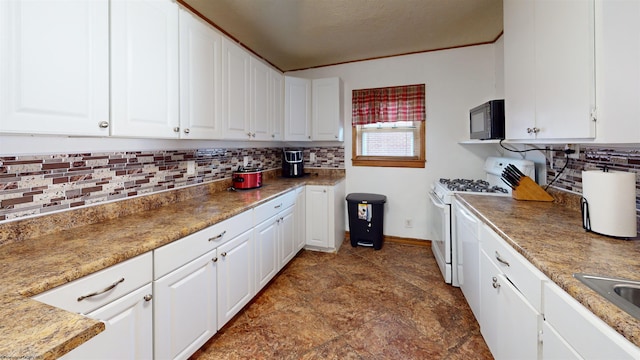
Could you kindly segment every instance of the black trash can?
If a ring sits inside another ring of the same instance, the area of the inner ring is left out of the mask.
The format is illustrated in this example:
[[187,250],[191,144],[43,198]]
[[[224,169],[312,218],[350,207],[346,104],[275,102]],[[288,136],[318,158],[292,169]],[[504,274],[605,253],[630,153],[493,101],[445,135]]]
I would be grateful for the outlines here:
[[372,247],[376,250],[381,249],[383,242],[383,223],[384,205],[386,201],[386,196],[377,194],[363,193],[352,193],[346,196],[349,218],[350,240],[352,246],[355,247],[359,245],[362,246]]

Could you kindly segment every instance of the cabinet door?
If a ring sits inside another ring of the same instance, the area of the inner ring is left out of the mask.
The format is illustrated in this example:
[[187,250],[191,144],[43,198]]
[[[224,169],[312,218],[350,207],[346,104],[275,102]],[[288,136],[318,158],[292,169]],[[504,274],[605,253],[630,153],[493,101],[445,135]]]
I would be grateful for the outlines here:
[[498,275],[499,292],[499,349],[496,358],[513,359],[538,359],[539,345],[538,336],[540,323],[542,319],[541,316],[531,305],[511,282],[502,274]]
[[271,75],[269,67],[252,56],[250,60],[251,78],[251,118],[250,135],[252,140],[270,140],[271,138],[269,126],[271,106],[270,101],[270,91],[271,93],[270,80]]
[[[55,1],[5,0],[0,2],[0,85],[0,132],[37,134],[90,135],[109,135],[108,125],[109,117],[109,65],[108,61],[109,41],[109,4],[107,0],[85,1]],[[104,128],[98,125],[104,121]]]
[[284,124],[285,128],[284,140],[309,141],[311,135],[310,131],[311,123],[311,81],[307,79],[297,78],[285,76],[285,120]]
[[275,275],[278,271],[279,260],[278,255],[278,229],[280,221],[278,214],[255,227],[255,241],[256,287],[256,292],[263,288]]
[[106,329],[102,332],[65,355],[61,359],[93,359],[97,358],[108,359],[153,359],[153,331],[152,284],[147,284],[141,288],[88,314],[88,317],[101,320],[105,323]]
[[479,223],[477,219],[462,205],[457,200],[454,205],[455,209],[455,235],[458,260],[457,264],[458,268],[458,283],[466,299],[476,318],[480,317],[480,247],[478,235]]
[[543,336],[542,359],[559,360],[570,360],[574,359],[578,360],[583,358],[562,338],[562,336],[557,333],[553,327],[545,320],[543,323]]
[[336,77],[335,78],[317,79],[312,81],[312,140],[339,141],[343,141],[343,127],[341,105],[342,101],[341,96],[341,79]]
[[571,0],[553,1],[543,0],[535,2],[535,76],[536,126],[540,131],[536,138],[552,139],[557,138],[591,138],[595,136],[595,124],[591,117],[592,112],[595,108],[595,68],[594,59],[595,49],[594,0],[575,1]]
[[532,307],[512,283],[504,276],[486,253],[482,249],[480,262],[481,270],[481,316],[479,320],[482,334],[495,359],[537,359],[539,350],[538,333],[541,319],[541,315]]
[[280,269],[286,265],[296,254],[298,250],[298,247],[296,243],[297,238],[296,233],[296,217],[295,206],[292,206],[282,211],[279,215],[278,231],[279,239],[279,267]]
[[218,252],[219,261],[218,266],[218,330],[225,324],[251,300],[255,294],[254,270],[254,230],[249,230],[219,247]]
[[481,306],[480,315],[478,319],[480,326],[481,333],[492,354],[497,358],[499,349],[500,325],[499,319],[500,317],[500,302],[500,294],[501,290],[498,286],[498,275],[501,271],[495,266],[490,257],[486,254],[484,250],[480,251],[480,302]]
[[640,2],[635,0],[623,1],[599,1],[596,10],[598,17],[601,21],[597,25],[599,36],[596,41],[597,94],[596,98],[598,115],[596,138],[599,143],[640,143],[640,76],[640,11]]
[[533,70],[535,66],[535,47],[534,0],[504,0],[504,63],[506,139],[535,139],[535,133],[527,132],[527,128],[535,127],[535,74]]
[[223,68],[222,72],[223,82],[223,130],[225,139],[241,139],[245,140],[249,139],[250,119],[250,55],[236,44],[225,38],[224,37],[222,50],[223,54]]
[[296,251],[301,249],[305,246],[306,232],[306,191],[305,187],[301,187],[296,190],[295,215],[295,236],[294,240],[296,245]]
[[216,333],[217,329],[216,314],[217,286],[216,267],[217,261],[216,249],[191,262],[159,279],[154,281],[155,309],[154,313],[155,359],[186,359]]
[[181,8],[180,13],[180,125],[181,129],[180,137],[187,139],[215,139],[221,137],[222,103],[221,91],[222,87],[221,70],[221,48],[222,36],[211,26],[187,11]]
[[595,136],[595,123],[592,119],[592,113],[595,109],[595,20],[593,0],[580,1],[562,0],[558,1],[540,0],[505,0],[504,5],[505,110],[507,139],[554,139],[591,138]]
[[271,68],[270,73],[270,94],[271,98],[270,105],[270,134],[271,140],[283,140],[284,114],[283,115],[284,105],[284,76]]
[[139,1],[111,0],[111,100],[112,120],[111,135],[122,136],[164,138],[177,138],[179,130],[179,91],[178,6],[173,0],[143,0]]
[[329,201],[327,189],[325,186],[307,186],[306,189],[306,244],[312,246],[327,248],[329,245],[329,232],[330,230],[328,224],[329,220],[328,213],[328,201]]

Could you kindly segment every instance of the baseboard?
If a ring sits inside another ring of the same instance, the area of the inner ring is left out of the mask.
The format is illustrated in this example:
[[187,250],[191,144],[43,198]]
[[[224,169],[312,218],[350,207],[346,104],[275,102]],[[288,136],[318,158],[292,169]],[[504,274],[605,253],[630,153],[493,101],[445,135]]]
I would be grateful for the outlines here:
[[[400,243],[402,244],[418,246],[424,246],[426,247],[431,246],[431,241],[427,240],[411,238],[407,238],[394,236],[383,235],[383,241],[386,242]],[[345,231],[345,241],[350,242],[350,235],[349,231]]]

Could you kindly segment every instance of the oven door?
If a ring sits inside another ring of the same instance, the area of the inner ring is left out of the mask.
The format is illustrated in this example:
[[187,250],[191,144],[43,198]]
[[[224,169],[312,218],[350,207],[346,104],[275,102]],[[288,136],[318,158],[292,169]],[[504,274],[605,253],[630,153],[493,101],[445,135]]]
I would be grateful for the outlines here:
[[445,282],[451,284],[453,276],[452,261],[451,230],[451,206],[440,200],[433,192],[429,192],[430,201],[429,202],[431,209],[430,223],[430,227],[432,234],[431,238],[432,244],[432,250],[437,263],[443,275]]

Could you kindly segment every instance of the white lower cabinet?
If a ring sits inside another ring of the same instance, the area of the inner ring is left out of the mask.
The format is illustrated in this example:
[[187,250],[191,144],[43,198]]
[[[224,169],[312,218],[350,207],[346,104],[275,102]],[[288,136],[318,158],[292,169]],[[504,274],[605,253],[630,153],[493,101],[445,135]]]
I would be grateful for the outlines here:
[[139,289],[88,314],[88,317],[101,320],[105,323],[107,329],[61,358],[65,359],[153,359],[153,337],[152,320],[153,316],[152,295],[152,285],[148,284]]
[[505,275],[500,271],[486,252],[482,249],[480,262],[481,266],[481,332],[489,348],[496,359],[537,359],[539,351],[538,330],[541,319],[541,314],[537,312]]
[[305,202],[305,187],[303,186],[256,207],[147,253],[35,296],[35,300],[70,311],[80,313],[105,323],[107,329],[64,356],[69,359],[187,359],[234,316],[294,257],[304,244],[304,228]]
[[545,318],[542,338],[543,359],[640,359],[640,349],[631,343],[554,283],[546,282],[544,288],[544,300]]
[[217,332],[217,305],[216,264],[218,260],[215,249],[164,276],[154,282],[154,293],[156,297],[154,315],[155,359],[186,359]]
[[303,186],[296,189],[295,216],[295,231],[294,240],[297,250],[301,249],[305,246],[306,228],[306,188],[307,187]]
[[255,294],[254,265],[254,230],[251,229],[222,245],[218,249],[218,320],[218,330],[225,324],[247,304],[252,299]]
[[307,185],[305,198],[306,216],[306,245],[309,249],[333,252],[338,250],[344,239],[345,233],[345,212],[346,206],[344,181],[332,186]]
[[255,273],[255,286],[256,292],[260,291],[294,256],[298,250],[294,243],[295,221],[295,215],[294,211],[296,199],[296,191],[291,191],[259,206],[255,208],[255,221],[258,225],[255,228],[255,262],[256,266]]
[[480,271],[479,273],[480,263],[479,220],[474,216],[456,199],[453,206],[454,215],[453,218],[455,222],[454,233],[455,244],[457,251],[457,268],[458,283],[472,311],[476,318],[480,318]]
[[296,223],[297,219],[294,205],[290,207],[284,210],[279,214],[278,231],[279,255],[278,259],[279,263],[278,269],[282,269],[288,262],[292,260],[299,250],[296,243]]
[[88,317],[105,322],[105,330],[65,355],[64,359],[151,359],[153,355],[152,307],[153,299],[151,282],[152,278],[152,253],[147,253],[35,296],[35,300],[73,312],[84,314]]
[[541,304],[541,291],[543,280],[543,275],[507,244],[494,231],[483,225],[480,230],[481,249],[480,254],[480,311],[479,322],[482,334],[495,359],[538,359],[540,354],[540,342],[538,338],[542,323]]
[[275,276],[279,269],[278,248],[278,229],[280,220],[278,214],[256,226],[254,231],[255,237],[255,245],[256,255],[255,260],[256,268],[255,272],[256,278],[256,292],[261,289]]

